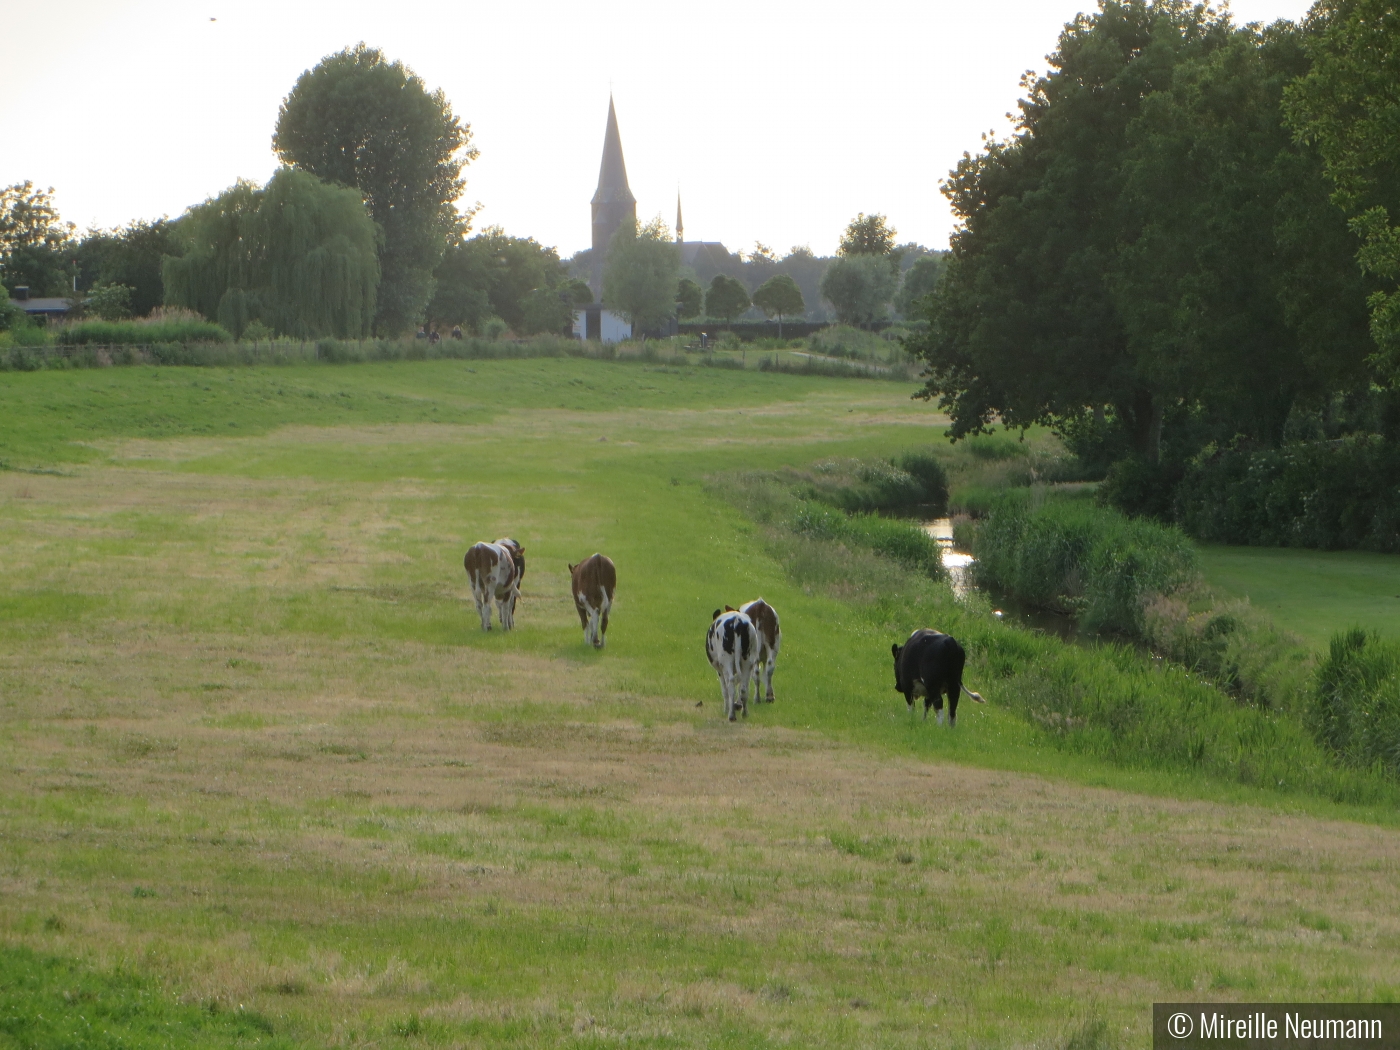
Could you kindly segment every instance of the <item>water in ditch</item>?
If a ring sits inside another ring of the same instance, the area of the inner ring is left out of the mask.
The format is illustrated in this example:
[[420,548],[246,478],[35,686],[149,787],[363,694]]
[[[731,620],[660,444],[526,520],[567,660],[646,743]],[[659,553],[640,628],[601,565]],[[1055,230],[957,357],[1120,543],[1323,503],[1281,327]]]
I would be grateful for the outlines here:
[[938,518],[924,523],[923,528],[939,545],[943,564],[948,571],[952,587],[956,596],[961,599],[974,592],[983,593],[988,599],[999,618],[1079,644],[1091,644],[1099,639],[1097,635],[1081,631],[1070,616],[1029,606],[997,589],[978,585],[972,570],[976,560],[971,553],[957,549],[954,542],[952,521],[948,518]]

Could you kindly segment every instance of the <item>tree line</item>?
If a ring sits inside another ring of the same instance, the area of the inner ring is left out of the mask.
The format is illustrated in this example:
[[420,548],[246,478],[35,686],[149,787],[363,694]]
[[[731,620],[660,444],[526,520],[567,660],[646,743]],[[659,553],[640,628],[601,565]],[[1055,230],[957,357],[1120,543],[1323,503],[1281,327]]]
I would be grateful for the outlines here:
[[[58,215],[51,192],[25,182],[0,190],[0,284],[70,301],[70,318],[88,315],[110,320],[147,316],[161,306],[185,308],[221,325],[237,338],[399,336],[420,328],[533,333],[567,331],[577,307],[593,299],[584,281],[588,252],[563,261],[554,249],[494,227],[472,234],[472,210],[459,211],[464,169],[477,155],[469,125],[459,120],[441,91],[431,91],[410,69],[362,43],[327,57],[299,78],[280,107],[271,143],[282,164],[264,186],[241,181],[173,220],[166,218],[80,235]],[[781,259],[760,243],[745,257],[710,246],[695,268],[680,266],[677,250],[660,220],[625,230],[609,248],[603,299],[642,330],[657,329],[674,317],[732,321],[754,308],[781,322],[830,307],[840,322],[867,325],[894,311],[905,315],[936,277],[942,256],[916,244],[896,245],[884,215],[854,219],[834,260],[797,247]],[[0,327],[17,322],[0,304]]]
[[1175,486],[1218,451],[1370,430],[1391,434],[1400,418],[1394,393],[1400,365],[1400,238],[1390,220],[1399,201],[1400,17],[1385,0],[1319,0],[1301,23],[1235,26],[1228,12],[1181,0],[1102,0],[1098,13],[1081,15],[1064,28],[1044,76],[1027,76],[1014,133],[965,156],[942,185],[959,221],[937,288],[917,307],[929,326],[906,345],[928,364],[924,391],[952,417],[954,438],[1005,426],[1049,425],[1085,457],[1115,464],[1106,490],[1122,507],[1171,516]]

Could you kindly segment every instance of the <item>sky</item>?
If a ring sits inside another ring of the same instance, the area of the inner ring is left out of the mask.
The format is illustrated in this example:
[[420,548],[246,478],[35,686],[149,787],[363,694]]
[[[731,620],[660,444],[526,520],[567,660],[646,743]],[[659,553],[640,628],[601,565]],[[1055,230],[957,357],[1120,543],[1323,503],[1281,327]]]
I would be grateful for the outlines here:
[[[659,214],[673,226],[678,192],[683,201],[686,240],[721,240],[732,250],[749,251],[757,240],[782,253],[799,244],[828,255],[856,213],[885,213],[901,239],[944,248],[955,222],[937,185],[964,153],[978,150],[983,133],[1006,134],[1024,70],[1042,70],[1062,25],[1095,0],[716,0],[684,6],[641,0],[500,2],[228,0],[50,0],[41,17],[44,45],[7,51],[0,98],[0,186],[27,180],[53,189],[60,213],[83,229],[176,215],[243,178],[264,183],[278,164],[270,143],[280,103],[303,72],[334,51],[363,41],[410,66],[431,89],[441,88],[481,154],[467,169],[462,205],[481,204],[474,228],[495,225],[571,254],[590,243],[589,202],[596,184],[610,90],[615,99],[629,178],[642,221]],[[1308,0],[1233,0],[1236,22],[1301,18]],[[0,0],[0,24],[32,21],[15,17],[21,0]]]

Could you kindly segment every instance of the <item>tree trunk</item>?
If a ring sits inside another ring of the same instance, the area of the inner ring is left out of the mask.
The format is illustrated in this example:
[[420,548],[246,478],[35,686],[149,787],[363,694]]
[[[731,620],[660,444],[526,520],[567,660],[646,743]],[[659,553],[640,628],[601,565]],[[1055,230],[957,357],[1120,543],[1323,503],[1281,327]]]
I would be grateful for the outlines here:
[[1163,418],[1163,409],[1159,399],[1149,391],[1140,389],[1134,393],[1130,404],[1119,406],[1119,414],[1127,424],[1134,454],[1155,465],[1159,461]]

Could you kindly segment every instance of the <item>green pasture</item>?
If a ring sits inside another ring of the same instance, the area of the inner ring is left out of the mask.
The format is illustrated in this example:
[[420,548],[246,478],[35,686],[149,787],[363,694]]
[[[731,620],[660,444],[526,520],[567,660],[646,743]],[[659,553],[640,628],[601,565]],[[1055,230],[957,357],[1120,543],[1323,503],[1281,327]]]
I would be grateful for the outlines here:
[[[0,1047],[193,1045],[827,1047],[1148,1046],[1151,1002],[1170,998],[1393,999],[1400,991],[1400,844],[1392,814],[1076,754],[1000,703],[997,646],[974,652],[969,675],[991,703],[962,706],[956,732],[911,719],[893,688],[889,646],[932,617],[1032,654],[1042,651],[928,580],[912,585],[867,553],[786,543],[721,499],[724,477],[832,458],[884,456],[941,441],[941,421],[902,384],[628,362],[554,359],[232,369],[127,368],[0,375],[0,655]],[[763,595],[780,610],[785,634],[774,703],[729,726],[702,645],[712,609]],[[515,633],[479,632],[460,563],[469,542],[511,535],[526,546],[527,574]],[[598,549],[615,558],[620,582],[606,650],[584,648],[564,566]],[[1146,690],[1157,673],[1131,651],[1104,650],[1094,666]]]
[[1283,628],[1318,649],[1325,649],[1334,633],[1359,625],[1389,638],[1400,638],[1400,556],[1356,551],[1332,551],[1204,545],[1200,547],[1200,565],[1208,584],[1217,592],[1234,598],[1246,598]]

